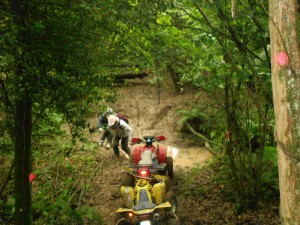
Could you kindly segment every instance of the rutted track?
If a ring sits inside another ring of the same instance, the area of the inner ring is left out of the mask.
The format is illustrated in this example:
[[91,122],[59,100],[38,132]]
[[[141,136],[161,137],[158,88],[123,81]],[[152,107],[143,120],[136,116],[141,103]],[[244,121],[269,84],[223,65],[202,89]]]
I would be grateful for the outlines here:
[[[175,111],[186,102],[195,100],[192,93],[187,95],[181,94],[175,94],[166,90],[161,91],[160,102],[158,105],[158,97],[157,90],[155,85],[151,85],[144,79],[124,86],[119,88],[120,97],[118,102],[114,105],[109,105],[114,109],[125,114],[129,117],[129,122],[133,129],[133,137],[139,137],[146,135],[166,135],[167,141],[161,144],[175,147],[179,149],[179,153],[174,163],[175,167],[181,167],[192,166],[198,164],[202,164],[209,155],[205,149],[197,148],[190,149],[183,146],[178,136],[180,125],[178,124],[179,116]],[[115,225],[114,212],[121,205],[120,186],[121,171],[128,161],[121,153],[122,157],[118,158],[114,157],[112,149],[108,150],[99,146],[99,150],[95,158],[99,164],[98,171],[93,181],[94,185],[90,201],[93,206],[101,213],[107,225]],[[94,141],[98,141],[100,133],[96,133],[91,136]],[[92,123],[97,124],[97,117]]]

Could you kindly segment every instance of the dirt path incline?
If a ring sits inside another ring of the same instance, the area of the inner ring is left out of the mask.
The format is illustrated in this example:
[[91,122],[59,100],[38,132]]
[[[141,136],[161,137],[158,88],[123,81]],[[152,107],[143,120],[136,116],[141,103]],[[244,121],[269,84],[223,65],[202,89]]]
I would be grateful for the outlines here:
[[[204,148],[193,146],[188,140],[184,141],[178,137],[181,126],[179,123],[180,117],[176,111],[185,105],[197,100],[193,93],[187,94],[177,94],[162,88],[159,92],[156,85],[152,85],[145,79],[133,81],[131,83],[118,88],[120,96],[118,102],[114,105],[109,105],[115,110],[123,113],[129,117],[129,122],[133,129],[133,133],[132,137],[141,137],[145,135],[164,135],[168,139],[162,144],[176,150],[177,154],[174,163],[176,177],[176,170],[180,169],[204,164],[206,160],[210,157],[210,153]],[[99,167],[94,180],[94,184],[92,196],[90,200],[92,205],[100,212],[104,219],[106,225],[114,225],[114,216],[116,209],[120,207],[121,203],[120,197],[120,186],[121,172],[128,161],[122,153],[120,158],[114,157],[112,149],[107,150],[103,147],[99,146],[99,150],[96,157]],[[94,141],[98,141],[100,133],[95,133],[92,137]],[[97,124],[97,118],[94,118],[93,124]]]

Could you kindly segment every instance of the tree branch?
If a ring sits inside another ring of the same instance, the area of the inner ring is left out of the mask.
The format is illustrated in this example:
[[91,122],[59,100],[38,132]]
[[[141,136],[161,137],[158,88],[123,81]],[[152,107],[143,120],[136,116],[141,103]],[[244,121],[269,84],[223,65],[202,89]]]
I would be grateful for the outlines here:
[[[213,144],[213,141],[210,140],[206,138],[203,134],[199,133],[193,129],[193,128],[187,121],[186,124],[192,133],[204,140],[209,143]],[[212,152],[210,148],[207,147],[208,151],[214,156],[217,154],[213,152]]]

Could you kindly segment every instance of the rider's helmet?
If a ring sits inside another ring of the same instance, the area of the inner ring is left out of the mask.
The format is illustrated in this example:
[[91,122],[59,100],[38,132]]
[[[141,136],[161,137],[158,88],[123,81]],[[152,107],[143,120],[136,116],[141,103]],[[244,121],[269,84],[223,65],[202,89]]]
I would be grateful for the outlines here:
[[112,114],[113,114],[113,109],[109,107],[108,106],[105,112],[106,115],[108,116]]
[[119,121],[119,118],[117,116],[113,115],[109,115],[108,120],[108,127],[112,129],[116,129],[117,125]]

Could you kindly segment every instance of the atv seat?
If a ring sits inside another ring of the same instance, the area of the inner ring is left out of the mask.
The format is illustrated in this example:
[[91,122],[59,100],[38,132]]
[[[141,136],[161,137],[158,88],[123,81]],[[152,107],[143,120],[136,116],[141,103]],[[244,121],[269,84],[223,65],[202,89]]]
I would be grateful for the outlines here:
[[147,196],[147,191],[145,190],[141,190],[139,193],[139,200],[138,204],[133,207],[132,209],[135,211],[146,209],[151,209],[155,207],[157,205],[149,201],[148,194]]

